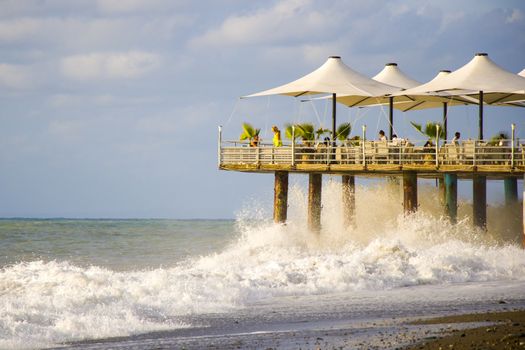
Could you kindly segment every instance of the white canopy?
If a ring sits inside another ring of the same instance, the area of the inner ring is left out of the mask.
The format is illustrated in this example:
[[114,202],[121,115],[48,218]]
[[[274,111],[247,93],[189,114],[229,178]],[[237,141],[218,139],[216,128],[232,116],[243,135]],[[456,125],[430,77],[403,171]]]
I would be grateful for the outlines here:
[[417,81],[412,79],[399,69],[397,63],[387,63],[381,72],[372,78],[373,79],[382,83],[406,89],[414,87],[420,85],[421,83]]
[[525,77],[525,69],[522,70],[522,71],[517,74],[524,77]]
[[525,98],[525,77],[519,76],[500,67],[490,59],[486,53],[479,53],[471,61],[462,67],[443,78],[436,81],[429,82],[424,88],[429,92],[438,92],[445,91],[455,95],[464,95],[466,91],[457,91],[460,90],[470,90],[477,93],[468,94],[477,96],[479,91],[483,91],[484,103],[496,103],[508,98],[517,99],[521,95]]
[[250,97],[272,95],[279,94],[292,96],[296,97],[307,94],[315,94],[328,93],[340,95],[352,95],[357,101],[364,97],[377,96],[383,96],[401,90],[393,86],[387,85],[371,79],[353,70],[342,62],[340,56],[331,56],[323,65],[314,71],[296,80],[284,85],[257,93],[246,96],[244,97]]
[[[442,107],[443,103],[447,103],[448,106],[474,104],[478,102],[476,99],[473,99],[466,96],[454,96],[447,92],[429,92],[429,86],[432,86],[438,83],[450,74],[451,74],[449,70],[442,70],[431,80],[424,84],[399,92],[392,94],[395,98],[394,107],[404,112],[411,110],[417,110]],[[473,94],[478,92],[472,91],[456,91],[455,93]]]

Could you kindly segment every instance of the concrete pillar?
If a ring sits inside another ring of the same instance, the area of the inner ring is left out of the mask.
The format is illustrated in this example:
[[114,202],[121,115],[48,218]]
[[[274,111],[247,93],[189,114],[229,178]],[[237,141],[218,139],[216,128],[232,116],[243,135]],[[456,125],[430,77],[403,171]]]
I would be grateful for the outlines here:
[[355,225],[355,177],[348,175],[342,175],[342,202],[344,225],[345,228]]
[[406,215],[417,211],[418,204],[417,199],[417,176],[416,172],[407,171],[403,173],[403,188],[404,198],[403,203],[405,216]]
[[308,204],[308,227],[311,231],[316,232],[320,232],[321,224],[321,203],[322,181],[322,174],[312,174],[312,172],[309,176]]
[[287,218],[287,206],[288,184],[288,172],[284,171],[275,171],[274,196],[274,210],[273,217],[275,223],[285,223]]
[[438,191],[439,201],[442,206],[445,206],[446,204],[446,192],[444,176],[438,178]]
[[445,200],[445,211],[447,215],[452,223],[457,223],[457,174],[452,173],[444,174]]
[[518,195],[517,178],[515,177],[505,177],[504,180],[505,202],[506,205],[514,205],[518,200]]
[[473,217],[474,225],[482,228],[486,229],[487,220],[486,209],[486,176],[478,175],[473,175]]

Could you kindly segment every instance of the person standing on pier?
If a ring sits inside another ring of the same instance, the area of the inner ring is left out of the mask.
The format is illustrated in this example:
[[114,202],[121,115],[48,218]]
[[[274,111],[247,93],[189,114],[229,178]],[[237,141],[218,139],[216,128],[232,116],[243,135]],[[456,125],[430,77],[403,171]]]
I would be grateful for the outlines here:
[[281,147],[282,145],[281,135],[280,131],[276,125],[272,126],[272,130],[274,133],[273,139],[273,143],[274,147]]

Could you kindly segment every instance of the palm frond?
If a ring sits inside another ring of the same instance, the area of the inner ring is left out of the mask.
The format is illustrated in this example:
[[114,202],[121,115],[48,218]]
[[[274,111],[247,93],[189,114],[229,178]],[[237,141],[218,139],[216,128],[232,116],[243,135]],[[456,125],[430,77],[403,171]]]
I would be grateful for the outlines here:
[[351,131],[351,124],[348,122],[347,122],[339,125],[336,131],[337,139],[341,140],[342,141],[347,139]]
[[260,129],[255,129],[251,124],[247,123],[243,123],[242,126],[243,131],[240,136],[240,139],[241,141],[246,140],[251,140],[254,136],[259,135],[260,131]]

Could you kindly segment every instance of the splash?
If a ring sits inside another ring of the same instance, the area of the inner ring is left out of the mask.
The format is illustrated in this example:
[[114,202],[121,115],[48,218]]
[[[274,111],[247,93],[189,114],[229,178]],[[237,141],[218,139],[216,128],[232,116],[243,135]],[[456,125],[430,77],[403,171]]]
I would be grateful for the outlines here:
[[356,188],[357,211],[355,227],[346,228],[342,226],[339,183],[330,182],[323,189],[323,228],[320,234],[309,232],[306,226],[306,194],[299,185],[291,186],[289,220],[285,226],[268,222],[268,210],[252,200],[239,215],[236,235],[226,249],[204,256],[195,256],[170,267],[139,271],[117,272],[94,266],[86,268],[75,266],[65,261],[36,261],[20,263],[0,269],[0,348],[42,347],[67,341],[126,335],[151,331],[193,326],[181,321],[181,317],[213,312],[228,312],[247,307],[262,300],[292,296],[297,297],[347,292],[373,290],[390,290],[409,286],[428,285],[444,286],[456,283],[474,283],[494,281],[525,281],[525,252],[515,244],[503,244],[495,231],[486,233],[473,228],[468,217],[462,217],[455,226],[439,215],[439,207],[433,207],[432,188],[423,188],[421,210],[416,215],[406,218],[401,214],[400,194],[396,187],[388,183]]

